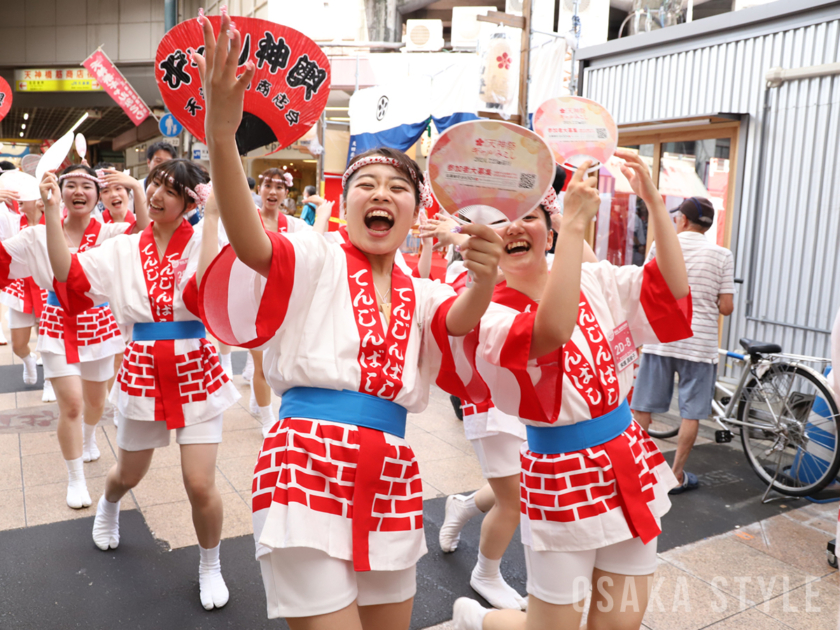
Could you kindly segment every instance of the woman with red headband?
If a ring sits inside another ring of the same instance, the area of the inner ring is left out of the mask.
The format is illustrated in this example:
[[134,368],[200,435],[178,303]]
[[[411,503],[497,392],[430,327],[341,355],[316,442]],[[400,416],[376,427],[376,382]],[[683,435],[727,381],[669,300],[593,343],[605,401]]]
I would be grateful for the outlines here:
[[448,286],[407,276],[394,265],[395,254],[422,207],[430,203],[428,187],[416,163],[398,150],[377,149],[354,159],[343,177],[348,243],[331,242],[312,231],[280,234],[265,230],[254,208],[236,147],[235,133],[242,115],[244,92],[255,71],[250,60],[238,80],[235,67],[242,38],[224,12],[217,42],[209,22],[203,19],[206,59],[194,54],[203,78],[207,106],[206,134],[221,217],[231,244],[213,262],[200,286],[204,322],[225,342],[253,347],[266,343],[264,366],[269,385],[283,397],[280,417],[265,440],[255,468],[252,498],[255,538],[266,591],[269,618],[285,617],[292,629],[408,629],[415,590],[415,564],[426,550],[422,519],[422,489],[417,462],[405,438],[406,413],[424,410],[441,347],[448,351],[447,334],[462,335],[472,329],[490,301],[499,253],[499,239],[488,226],[465,226],[464,233],[474,236],[461,249],[476,282],[458,298]]
[[[114,355],[123,351],[125,347],[112,312],[104,299],[91,305],[83,312],[66,313],[53,290],[53,274],[48,255],[46,225],[35,225],[0,244],[0,285],[5,286],[15,279],[30,276],[40,288],[50,292],[40,320],[38,347],[43,359],[45,376],[53,385],[59,406],[58,439],[68,470],[67,505],[76,509],[91,506],[91,501],[84,478],[83,462],[99,459],[99,452],[95,440],[95,429],[103,412],[109,378],[113,375]],[[112,238],[124,234],[130,227],[123,224],[103,224],[91,216],[98,200],[101,181],[90,167],[82,165],[69,166],[58,178],[52,174],[46,175],[55,185],[48,200],[43,201],[58,209],[62,201],[67,215],[56,219],[57,236],[67,248],[80,252],[93,249]]]
[[[229,594],[221,573],[219,553],[223,514],[221,498],[215,483],[216,454],[222,437],[222,413],[240,397],[225,373],[197,315],[197,280],[219,247],[215,237],[203,241],[184,216],[208,199],[210,190],[205,172],[187,160],[173,159],[157,165],[146,179],[151,224],[139,234],[109,242],[98,250],[71,255],[57,231],[57,209],[47,206],[47,224],[50,261],[55,272],[57,293],[68,312],[80,312],[107,298],[118,320],[133,325],[132,337],[110,398],[118,413],[117,443],[119,450],[116,465],[108,472],[104,495],[99,499],[92,539],[101,550],[118,548],[120,499],[140,481],[149,469],[155,448],[168,446],[172,428],[181,452],[181,467],[200,549],[199,580],[201,603],[206,610],[226,605]],[[45,195],[56,186],[48,175],[41,185]]]
[[[482,319],[479,332],[451,340],[463,360],[442,367],[442,378],[459,386],[453,392],[476,402],[490,399],[499,410],[518,417],[527,430],[527,443],[521,447],[521,530],[528,572],[528,614],[511,610],[489,611],[467,597],[455,602],[454,619],[457,630],[482,630],[540,628],[579,628],[588,587],[594,583],[588,623],[593,628],[628,629],[640,627],[648,599],[649,579],[656,567],[656,544],[661,518],[671,506],[666,492],[677,483],[657,446],[633,420],[625,400],[634,380],[632,367],[637,345],[654,341],[665,342],[690,336],[691,305],[684,261],[665,206],[650,177],[646,164],[632,151],[618,151],[625,162],[621,169],[636,194],[647,202],[657,233],[658,258],[644,267],[616,267],[607,262],[581,264],[583,234],[601,205],[595,177],[586,175],[587,162],[576,173],[565,195],[553,264],[549,272],[545,253],[552,245],[551,216],[557,209],[551,191],[541,206],[519,220],[496,227],[504,245],[500,266],[506,281],[496,287],[492,305]],[[628,591],[638,598],[629,610],[617,604]]]

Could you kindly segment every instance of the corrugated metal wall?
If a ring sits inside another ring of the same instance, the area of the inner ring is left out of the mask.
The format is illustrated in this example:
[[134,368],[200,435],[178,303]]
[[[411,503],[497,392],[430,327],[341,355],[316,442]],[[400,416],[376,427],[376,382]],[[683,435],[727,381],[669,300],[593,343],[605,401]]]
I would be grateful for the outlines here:
[[[840,61],[840,20],[815,25],[611,66],[601,60],[585,71],[584,95],[607,106],[619,124],[721,112],[750,114],[741,197],[736,208],[738,231],[731,236],[737,276],[746,280],[739,288],[728,338],[722,342],[735,349],[741,336],[780,343],[785,351],[829,357],[829,331],[840,304],[840,133],[840,76],[790,82],[771,90],[765,166],[762,182],[763,195],[757,190],[759,141],[764,114],[765,72],[772,67],[795,68]],[[754,229],[758,231],[752,315],[747,318],[748,277]],[[761,198],[763,202],[757,223],[755,208]]]

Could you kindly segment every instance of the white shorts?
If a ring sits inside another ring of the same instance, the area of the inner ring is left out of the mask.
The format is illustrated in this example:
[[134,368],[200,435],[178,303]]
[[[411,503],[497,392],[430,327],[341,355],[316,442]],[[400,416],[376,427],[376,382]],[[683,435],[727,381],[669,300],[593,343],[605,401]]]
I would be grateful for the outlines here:
[[[115,420],[117,424],[117,443],[120,448],[126,451],[138,451],[169,446],[170,440],[170,431],[164,421],[144,421],[127,419],[117,412]],[[209,420],[175,430],[176,434],[176,441],[179,445],[192,444],[216,444],[222,442],[223,420],[223,414],[219,415]]]
[[506,477],[520,474],[521,467],[520,458],[520,447],[525,440],[512,434],[501,432],[491,436],[470,440],[476,453],[485,479]]
[[644,545],[638,537],[597,549],[567,552],[543,551],[533,551],[529,545],[524,545],[527,573],[527,592],[545,602],[557,605],[567,605],[579,602],[585,598],[591,588],[592,573],[595,568],[619,575],[640,576],[654,574],[657,563],[657,538]]
[[44,378],[49,379],[70,376],[79,376],[84,380],[94,382],[106,382],[114,375],[114,364],[113,355],[92,361],[68,364],[65,355],[48,352],[42,352],[44,371]]
[[24,313],[11,308],[8,308],[8,321],[10,330],[31,327],[38,325],[34,313]]
[[267,618],[305,617],[325,614],[343,609],[356,600],[359,606],[386,604],[402,602],[414,597],[416,590],[416,565],[404,570],[355,572],[352,562],[331,557],[326,552],[308,547],[294,547],[273,550],[259,558],[267,600]]

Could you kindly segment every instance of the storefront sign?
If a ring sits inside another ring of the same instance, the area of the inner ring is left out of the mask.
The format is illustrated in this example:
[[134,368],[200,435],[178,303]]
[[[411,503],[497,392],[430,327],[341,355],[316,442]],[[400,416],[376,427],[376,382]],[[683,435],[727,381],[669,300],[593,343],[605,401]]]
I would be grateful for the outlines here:
[[85,68],[39,68],[35,69],[15,69],[15,92],[65,92],[69,91],[76,92],[103,91],[101,85],[92,74]]
[[107,56],[102,49],[98,49],[82,63],[112,98],[123,110],[132,122],[137,126],[152,114],[145,103]]

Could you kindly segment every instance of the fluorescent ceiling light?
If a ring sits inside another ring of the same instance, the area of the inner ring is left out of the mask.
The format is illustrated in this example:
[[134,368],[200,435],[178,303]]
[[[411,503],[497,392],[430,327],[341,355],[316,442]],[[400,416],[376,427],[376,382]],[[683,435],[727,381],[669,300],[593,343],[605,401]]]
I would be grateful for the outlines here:
[[74,125],[70,130],[70,132],[74,132],[89,116],[90,115],[86,112]]

